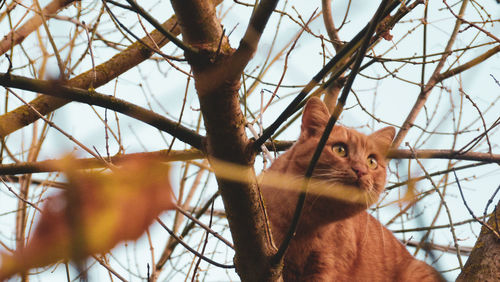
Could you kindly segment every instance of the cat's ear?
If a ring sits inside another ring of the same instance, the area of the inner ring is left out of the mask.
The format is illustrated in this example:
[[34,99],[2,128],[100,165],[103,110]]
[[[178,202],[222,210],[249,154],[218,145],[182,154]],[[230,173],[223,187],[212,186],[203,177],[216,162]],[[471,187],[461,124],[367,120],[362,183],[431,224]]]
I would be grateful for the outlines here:
[[390,147],[394,138],[395,134],[395,128],[390,126],[381,129],[371,134],[370,137],[371,138],[385,151],[387,151]]
[[303,113],[301,129],[301,136],[307,137],[322,134],[323,130],[327,123],[330,116],[329,112],[326,106],[320,99],[316,97],[310,98],[305,106]]

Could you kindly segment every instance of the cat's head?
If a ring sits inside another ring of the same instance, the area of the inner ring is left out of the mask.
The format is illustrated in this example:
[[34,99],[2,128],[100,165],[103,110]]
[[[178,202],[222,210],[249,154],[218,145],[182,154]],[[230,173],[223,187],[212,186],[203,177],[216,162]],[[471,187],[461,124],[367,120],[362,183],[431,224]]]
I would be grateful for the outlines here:
[[[321,198],[330,197],[335,197],[342,202],[353,202],[351,206],[356,206],[358,210],[364,209],[375,202],[384,188],[386,180],[386,154],[391,144],[396,130],[392,127],[386,127],[369,135],[365,135],[355,130],[346,128],[342,126],[335,126],[332,131],[320,157],[313,174],[313,178],[333,185],[317,185],[317,188],[312,187],[310,191],[314,200],[314,192],[321,194]],[[293,159],[295,168],[303,173],[307,167],[330,116],[327,107],[319,98],[311,98],[306,105],[303,114],[300,137],[296,145]],[[362,192],[358,198],[357,192]]]

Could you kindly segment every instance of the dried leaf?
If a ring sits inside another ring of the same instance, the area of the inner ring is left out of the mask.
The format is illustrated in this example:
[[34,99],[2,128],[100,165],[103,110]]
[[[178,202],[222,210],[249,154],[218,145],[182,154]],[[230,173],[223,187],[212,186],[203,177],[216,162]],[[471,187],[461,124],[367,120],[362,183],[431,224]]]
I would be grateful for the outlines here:
[[381,37],[388,41],[391,41],[393,38],[393,34],[392,36],[390,32],[391,28],[389,23],[391,19],[391,17],[389,16],[387,16],[380,22],[376,29],[376,33]]

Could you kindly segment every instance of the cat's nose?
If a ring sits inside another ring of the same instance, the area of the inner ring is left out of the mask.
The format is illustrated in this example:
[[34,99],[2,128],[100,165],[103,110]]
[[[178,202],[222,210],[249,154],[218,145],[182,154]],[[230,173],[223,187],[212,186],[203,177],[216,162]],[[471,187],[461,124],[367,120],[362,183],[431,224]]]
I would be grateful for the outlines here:
[[366,167],[361,165],[354,165],[353,164],[352,169],[356,174],[358,177],[359,178],[360,178],[368,173],[366,172],[368,172]]

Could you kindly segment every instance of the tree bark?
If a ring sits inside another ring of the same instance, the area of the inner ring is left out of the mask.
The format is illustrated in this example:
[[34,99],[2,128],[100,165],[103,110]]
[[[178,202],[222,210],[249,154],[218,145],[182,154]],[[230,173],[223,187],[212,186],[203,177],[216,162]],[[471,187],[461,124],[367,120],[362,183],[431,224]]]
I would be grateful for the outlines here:
[[[483,226],[479,237],[469,257],[456,281],[500,281],[500,238],[499,238],[485,227]],[[491,228],[498,231],[500,228],[500,200],[496,207],[495,214],[491,215],[487,223]]]
[[[254,161],[255,154],[245,132],[245,119],[241,111],[238,93],[242,68],[235,74],[234,68],[228,67],[232,62],[234,52],[223,33],[221,25],[215,14],[214,6],[210,1],[196,0],[172,0],[172,5],[178,18],[185,43],[199,50],[197,54],[185,54],[192,68],[195,84],[206,129],[206,146],[205,150],[214,168],[225,209],[235,248],[235,255],[234,259],[236,270],[242,281],[274,281],[279,278],[280,272],[272,268],[270,262],[275,250],[273,249],[263,205],[258,188],[255,184],[247,184],[255,182],[255,174],[252,168]],[[235,182],[218,178],[217,167],[215,160],[221,160],[246,167],[246,172],[241,174],[242,182]]]

